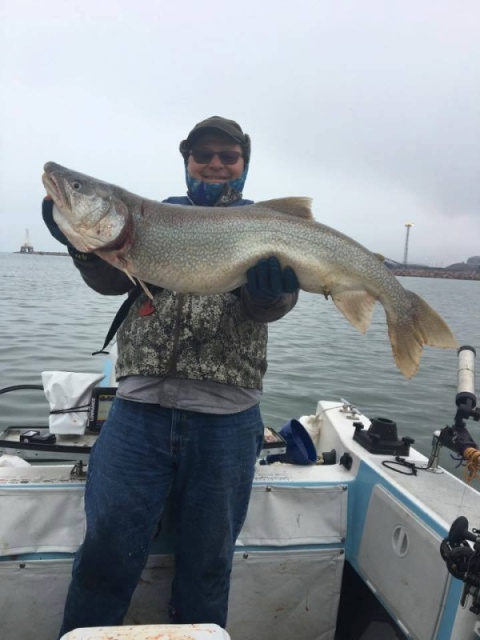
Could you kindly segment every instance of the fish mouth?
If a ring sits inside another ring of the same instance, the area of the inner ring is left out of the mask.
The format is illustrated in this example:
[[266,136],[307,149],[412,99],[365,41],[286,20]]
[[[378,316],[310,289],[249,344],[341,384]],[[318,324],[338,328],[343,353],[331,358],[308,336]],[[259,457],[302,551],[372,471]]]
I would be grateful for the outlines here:
[[59,185],[52,174],[46,171],[42,174],[42,181],[47,192],[53,199],[58,198],[56,199],[61,199],[63,195]]

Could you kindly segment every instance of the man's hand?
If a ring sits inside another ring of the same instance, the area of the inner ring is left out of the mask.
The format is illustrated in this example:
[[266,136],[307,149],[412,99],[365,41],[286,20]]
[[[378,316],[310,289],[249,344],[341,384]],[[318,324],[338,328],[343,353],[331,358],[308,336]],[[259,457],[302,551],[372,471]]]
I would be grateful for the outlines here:
[[42,202],[42,216],[45,223],[52,236],[59,242],[67,247],[72,247],[71,244],[63,233],[58,226],[53,217],[53,208],[54,204],[53,200],[50,196],[46,196]]
[[288,293],[293,293],[299,290],[299,285],[297,277],[293,269],[287,266],[282,270],[281,266],[277,258],[273,256],[267,259],[261,259],[255,266],[250,268],[247,272],[247,280],[246,289],[251,296],[258,299],[274,299]]

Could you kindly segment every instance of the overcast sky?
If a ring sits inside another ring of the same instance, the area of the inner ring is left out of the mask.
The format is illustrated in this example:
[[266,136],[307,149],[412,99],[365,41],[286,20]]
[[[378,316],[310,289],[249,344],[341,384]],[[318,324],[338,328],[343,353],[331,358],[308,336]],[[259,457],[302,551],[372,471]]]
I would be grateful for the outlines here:
[[0,0],[0,251],[18,251],[28,229],[36,250],[62,249],[44,227],[39,209],[44,192],[41,177],[44,162],[51,160],[156,200],[185,193],[183,165],[177,146],[196,122],[214,114],[236,119],[252,139],[252,161],[244,195],[255,200],[297,195],[313,197],[314,217],[392,259],[403,260],[407,221],[412,223],[408,261],[444,266],[480,254],[480,6],[479,0],[245,0],[241,2],[69,0]]

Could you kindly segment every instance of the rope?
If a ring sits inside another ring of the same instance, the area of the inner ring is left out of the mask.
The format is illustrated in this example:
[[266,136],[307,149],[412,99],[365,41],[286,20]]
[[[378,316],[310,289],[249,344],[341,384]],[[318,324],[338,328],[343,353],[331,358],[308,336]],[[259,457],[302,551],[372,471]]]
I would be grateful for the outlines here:
[[474,478],[478,478],[480,469],[480,451],[472,447],[470,447],[465,449],[464,454],[463,454],[466,461],[465,477],[465,481],[470,484]]

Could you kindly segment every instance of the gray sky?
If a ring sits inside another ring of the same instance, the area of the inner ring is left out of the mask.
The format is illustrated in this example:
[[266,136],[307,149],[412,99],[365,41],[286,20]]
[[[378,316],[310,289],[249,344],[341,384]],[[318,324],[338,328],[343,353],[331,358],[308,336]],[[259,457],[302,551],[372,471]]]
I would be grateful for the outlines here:
[[196,122],[214,114],[236,119],[252,138],[252,161],[244,195],[255,200],[297,195],[313,197],[314,217],[392,259],[403,260],[406,222],[412,222],[408,260],[443,266],[480,254],[480,7],[478,0],[244,0],[240,2],[69,0],[0,0],[0,251],[19,250],[27,227],[36,250],[61,250],[45,228],[40,215],[42,166],[51,160],[157,200],[185,193],[183,165],[177,146]]

